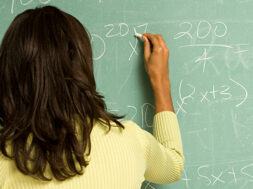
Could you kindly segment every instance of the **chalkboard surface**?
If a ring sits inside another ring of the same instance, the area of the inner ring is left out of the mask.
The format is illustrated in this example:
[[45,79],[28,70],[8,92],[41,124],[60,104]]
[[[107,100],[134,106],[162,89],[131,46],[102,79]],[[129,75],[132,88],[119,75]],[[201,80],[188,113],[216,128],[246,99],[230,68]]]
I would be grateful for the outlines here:
[[109,110],[121,115],[125,114],[127,119],[131,119],[140,125],[145,130],[152,131],[152,120],[154,111],[152,90],[143,66],[143,42],[134,37],[134,29],[139,33],[149,32],[162,34],[170,51],[170,76],[172,84],[173,99],[175,110],[179,120],[183,140],[185,159],[185,169],[179,182],[167,185],[158,185],[144,181],[142,189],[202,189],[206,188],[239,189],[249,189],[253,188],[253,60],[253,0],[161,0],[157,1],[145,0],[60,0],[0,0],[0,40],[12,20],[16,15],[26,9],[47,4],[54,5],[78,18],[89,31],[94,49],[94,59],[95,73],[98,89],[104,96]]

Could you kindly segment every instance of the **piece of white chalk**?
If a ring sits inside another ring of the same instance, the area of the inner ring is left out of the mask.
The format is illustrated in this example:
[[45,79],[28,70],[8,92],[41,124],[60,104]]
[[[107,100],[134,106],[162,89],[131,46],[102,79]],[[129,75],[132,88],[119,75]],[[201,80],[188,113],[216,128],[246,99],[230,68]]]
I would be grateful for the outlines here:
[[136,32],[135,35],[135,36],[140,38],[141,40],[142,38],[142,34],[140,34]]

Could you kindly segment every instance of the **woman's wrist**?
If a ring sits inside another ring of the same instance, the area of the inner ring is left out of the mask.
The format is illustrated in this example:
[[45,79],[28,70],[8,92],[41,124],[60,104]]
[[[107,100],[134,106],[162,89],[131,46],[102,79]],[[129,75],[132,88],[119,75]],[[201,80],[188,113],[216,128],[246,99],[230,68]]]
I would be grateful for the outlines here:
[[174,111],[171,94],[171,87],[169,79],[163,79],[165,80],[160,79],[162,80],[151,81],[154,93],[155,105],[156,114],[157,113],[163,111],[170,111],[174,112]]
[[169,81],[168,77],[166,78],[158,78],[156,79],[150,78],[151,83],[154,93],[159,92],[166,90],[166,92],[170,92],[171,86],[170,81]]

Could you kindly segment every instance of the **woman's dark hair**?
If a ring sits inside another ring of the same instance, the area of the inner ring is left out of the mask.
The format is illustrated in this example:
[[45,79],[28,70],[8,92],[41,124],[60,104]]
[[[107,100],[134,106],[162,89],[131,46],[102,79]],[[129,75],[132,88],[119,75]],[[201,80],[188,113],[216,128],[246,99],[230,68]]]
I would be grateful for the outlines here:
[[[45,175],[46,167],[49,166],[54,177],[58,180],[64,180],[73,176],[83,174],[83,167],[88,166],[89,162],[84,155],[90,155],[91,147],[90,135],[95,122],[100,122],[109,126],[109,131],[113,125],[123,129],[125,127],[117,120],[122,117],[114,115],[106,111],[106,106],[102,96],[96,91],[96,87],[93,70],[92,50],[88,34],[80,22],[72,16],[52,6],[43,7],[27,10],[17,16],[10,25],[2,41],[0,51],[0,151],[6,156],[14,160],[18,169],[23,173],[40,179],[49,181],[52,179]],[[8,152],[8,144],[10,141],[11,153]]]

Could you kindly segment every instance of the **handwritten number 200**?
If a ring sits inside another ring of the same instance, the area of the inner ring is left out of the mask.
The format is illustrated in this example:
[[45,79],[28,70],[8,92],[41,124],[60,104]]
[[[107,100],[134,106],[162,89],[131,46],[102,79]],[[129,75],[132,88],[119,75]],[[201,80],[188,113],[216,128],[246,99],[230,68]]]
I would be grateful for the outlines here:
[[[225,36],[227,33],[227,28],[226,24],[220,21],[215,22],[212,26],[208,21],[204,20],[200,21],[199,21],[197,26],[196,29],[196,35],[198,39],[204,39],[209,36],[212,30],[213,35],[220,38]],[[174,37],[174,39],[178,39],[184,36],[186,36],[191,39],[193,39],[193,37],[191,33],[193,27],[191,22],[184,22],[179,24],[179,27],[183,27],[184,24],[186,26],[186,30],[182,32],[177,33]]]

